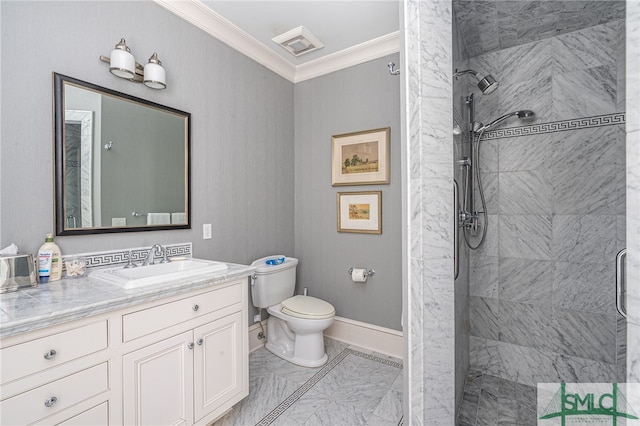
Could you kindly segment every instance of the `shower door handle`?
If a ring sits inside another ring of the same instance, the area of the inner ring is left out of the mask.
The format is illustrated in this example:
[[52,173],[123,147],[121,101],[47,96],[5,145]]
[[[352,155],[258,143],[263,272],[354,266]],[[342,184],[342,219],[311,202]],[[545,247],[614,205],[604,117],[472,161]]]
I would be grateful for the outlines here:
[[459,210],[458,187],[458,183],[454,178],[453,183],[454,205],[454,280],[458,278],[459,272],[459,234],[458,236],[459,228]]
[[627,249],[625,248],[618,253],[616,257],[616,307],[619,313],[625,318],[627,318],[626,307],[626,296],[625,267],[625,261],[627,253]]

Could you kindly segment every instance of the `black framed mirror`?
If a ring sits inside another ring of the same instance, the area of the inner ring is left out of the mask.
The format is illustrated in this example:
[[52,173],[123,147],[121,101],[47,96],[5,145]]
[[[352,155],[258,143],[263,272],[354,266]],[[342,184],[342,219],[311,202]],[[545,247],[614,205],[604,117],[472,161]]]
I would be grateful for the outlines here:
[[53,72],[54,100],[55,179],[55,226],[57,235],[73,235],[191,228],[190,211],[190,113],[118,92]]

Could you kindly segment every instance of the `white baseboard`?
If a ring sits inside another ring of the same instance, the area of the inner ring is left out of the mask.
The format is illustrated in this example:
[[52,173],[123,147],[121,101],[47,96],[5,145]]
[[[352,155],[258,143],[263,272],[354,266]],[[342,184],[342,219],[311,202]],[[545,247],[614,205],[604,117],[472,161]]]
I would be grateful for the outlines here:
[[[403,357],[403,333],[399,331],[336,316],[333,324],[324,333],[325,336],[339,341],[400,359]],[[259,323],[255,323],[249,327],[249,353],[265,346],[266,339],[259,340],[258,338],[261,328]],[[263,325],[265,329],[268,319],[262,321]]]
[[[264,347],[265,343],[266,343],[266,339],[258,339],[258,335],[262,330],[259,323],[255,323],[249,327],[249,353],[250,353],[260,348]],[[267,320],[263,320],[262,323],[266,333]]]
[[323,333],[326,337],[383,354],[392,356],[401,359],[403,358],[403,332],[353,320],[336,316],[333,324]]

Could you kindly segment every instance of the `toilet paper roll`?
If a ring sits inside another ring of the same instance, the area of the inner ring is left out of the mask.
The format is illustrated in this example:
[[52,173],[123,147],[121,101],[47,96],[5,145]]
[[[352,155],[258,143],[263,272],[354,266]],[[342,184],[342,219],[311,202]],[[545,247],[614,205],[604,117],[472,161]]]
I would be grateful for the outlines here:
[[366,282],[367,280],[367,273],[366,269],[360,269],[354,268],[351,275],[354,282]]

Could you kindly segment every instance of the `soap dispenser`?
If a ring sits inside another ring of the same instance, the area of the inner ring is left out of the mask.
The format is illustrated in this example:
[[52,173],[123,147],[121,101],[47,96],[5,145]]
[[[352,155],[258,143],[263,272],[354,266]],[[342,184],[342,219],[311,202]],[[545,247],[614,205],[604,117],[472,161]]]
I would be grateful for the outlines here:
[[60,247],[54,243],[53,235],[50,233],[46,235],[45,242],[38,251],[38,274],[40,283],[45,283],[60,280],[62,273],[62,257]]

